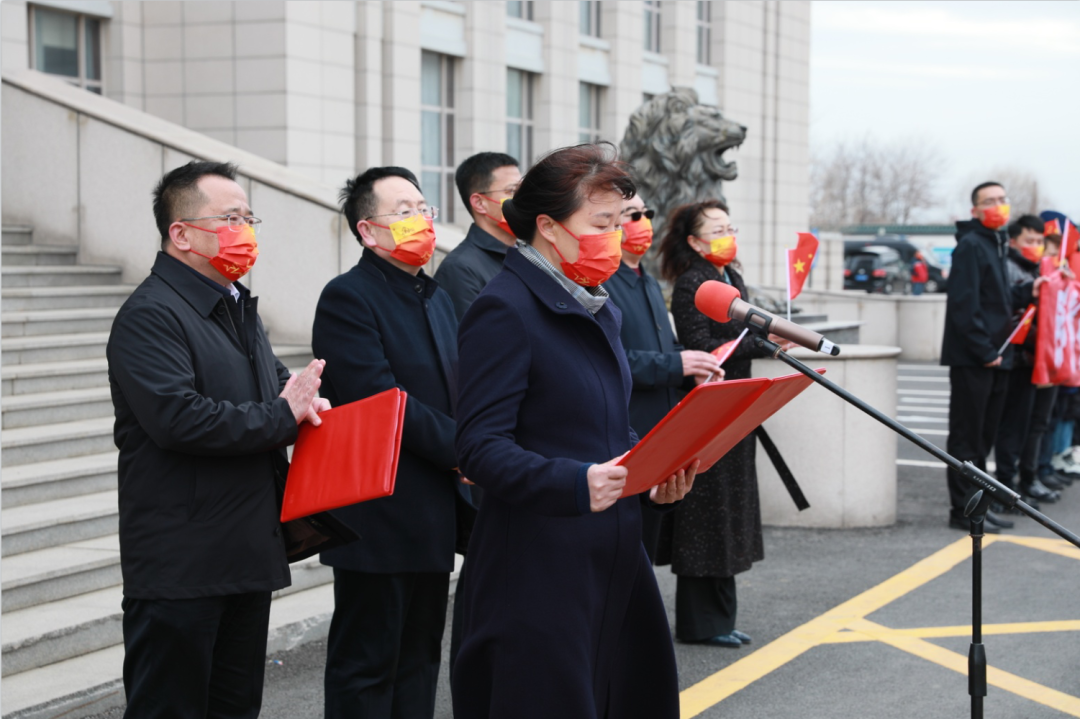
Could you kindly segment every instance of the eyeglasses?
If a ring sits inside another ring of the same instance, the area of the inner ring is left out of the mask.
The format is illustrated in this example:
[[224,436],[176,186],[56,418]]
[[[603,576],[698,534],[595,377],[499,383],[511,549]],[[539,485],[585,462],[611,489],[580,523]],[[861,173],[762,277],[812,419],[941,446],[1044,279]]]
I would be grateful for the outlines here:
[[262,220],[253,216],[242,216],[238,214],[229,214],[227,215],[222,215],[191,218],[180,218],[180,222],[191,222],[203,220],[216,219],[225,220],[230,228],[237,229],[244,225],[250,226],[256,235],[261,230]]
[[647,209],[643,211],[633,211],[628,216],[631,222],[637,222],[643,217],[652,220],[655,215],[655,210]]
[[987,207],[1010,204],[1009,199],[1010,198],[1005,197],[1001,198],[988,198],[981,201],[976,204],[977,207]]
[[383,217],[395,217],[403,220],[411,218],[419,214],[427,219],[434,220],[439,216],[439,207],[425,207],[421,209],[407,209],[394,213],[387,213],[379,215],[370,216],[364,219],[368,220]]

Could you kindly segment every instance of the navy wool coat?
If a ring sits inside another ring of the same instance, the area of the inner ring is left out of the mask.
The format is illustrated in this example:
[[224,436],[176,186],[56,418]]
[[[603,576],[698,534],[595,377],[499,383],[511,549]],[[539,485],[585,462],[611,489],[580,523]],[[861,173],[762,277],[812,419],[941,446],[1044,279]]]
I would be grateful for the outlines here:
[[356,401],[397,386],[408,394],[394,495],[336,510],[332,513],[360,535],[361,540],[320,554],[322,564],[353,571],[375,573],[424,572],[451,572],[454,565],[457,481],[453,410],[457,322],[449,296],[424,272],[415,277],[383,260],[366,247],[357,266],[327,283],[317,305],[312,337],[313,355],[326,361],[320,392],[334,406]]
[[621,313],[610,301],[593,317],[549,276],[511,248],[502,271],[485,289],[465,315],[459,335],[460,375],[458,451],[463,473],[486,491],[469,547],[469,580],[459,600],[465,603],[462,644],[453,672],[453,700],[456,719],[553,717],[674,719],[679,716],[676,667],[666,613],[641,541],[641,511],[638,497],[624,498],[602,513],[590,513],[585,473],[590,464],[604,462],[629,450],[637,439],[629,424],[630,373],[619,337]]

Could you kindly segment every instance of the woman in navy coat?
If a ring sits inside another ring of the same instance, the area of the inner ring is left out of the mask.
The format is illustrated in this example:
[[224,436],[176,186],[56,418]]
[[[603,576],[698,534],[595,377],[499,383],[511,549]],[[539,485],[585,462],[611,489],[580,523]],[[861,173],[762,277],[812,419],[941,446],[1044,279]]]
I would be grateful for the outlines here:
[[[627,471],[613,463],[637,442],[629,423],[630,372],[619,337],[620,314],[601,285],[618,267],[620,203],[636,189],[612,151],[591,144],[552,152],[531,169],[503,211],[516,237],[526,239],[508,252],[503,271],[490,282],[464,316],[459,334],[458,452],[462,473],[486,491],[469,547],[462,644],[453,671],[453,702],[456,719],[646,718],[673,719],[679,716],[677,673],[666,613],[642,543],[639,498],[620,498]],[[693,483],[694,467],[657,486],[649,496],[658,505],[681,500]]]

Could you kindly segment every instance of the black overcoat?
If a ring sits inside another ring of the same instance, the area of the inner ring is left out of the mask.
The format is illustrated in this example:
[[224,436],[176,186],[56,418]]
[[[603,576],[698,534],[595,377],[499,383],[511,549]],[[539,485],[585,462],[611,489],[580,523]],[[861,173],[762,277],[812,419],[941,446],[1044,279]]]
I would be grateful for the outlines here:
[[408,394],[394,495],[343,508],[332,513],[360,535],[361,540],[320,554],[323,564],[348,570],[375,573],[424,572],[451,572],[454,567],[455,531],[455,496],[457,489],[454,409],[457,322],[449,296],[423,270],[416,277],[388,263],[366,247],[358,264],[326,285],[318,301],[312,332],[313,355],[326,361],[321,392],[335,407],[397,387]]
[[119,451],[119,531],[125,596],[143,599],[178,599],[280,589],[291,583],[280,526],[274,474],[285,461],[284,447],[296,440],[298,425],[286,399],[278,397],[289,373],[274,356],[257,313],[257,299],[244,292],[241,298],[243,317],[233,317],[226,304],[235,301],[178,260],[159,252],[151,273],[118,310],[107,346],[110,385],[115,411],[114,439]]
[[463,241],[443,259],[434,276],[439,285],[451,296],[458,321],[463,317],[468,308],[482,290],[501,270],[508,249],[506,245],[474,223],[470,227]]
[[[708,471],[697,477],[694,488],[672,514],[671,561],[673,571],[678,575],[698,577],[729,577],[747,570],[764,556],[755,458],[756,440],[753,433],[743,440]],[[744,300],[749,300],[742,276],[729,265],[724,273],[703,258],[696,258],[692,267],[675,281],[672,298],[672,310],[679,339],[686,348],[710,352],[726,342],[736,339],[746,326],[744,322],[734,320],[724,323],[715,322],[697,310],[693,300],[698,287],[707,280],[724,281],[736,288]],[[747,335],[723,365],[726,379],[741,379],[751,377],[751,359],[765,356]],[[666,563],[667,557],[660,556],[661,563]],[[661,547],[668,545],[662,538]]]
[[629,450],[636,439],[629,423],[630,374],[619,338],[620,311],[610,301],[593,317],[557,282],[511,248],[502,272],[484,289],[465,316],[459,336],[461,363],[458,446],[463,471],[486,492],[469,546],[468,581],[459,600],[465,602],[462,643],[453,673],[453,700],[456,719],[590,717],[673,719],[679,715],[677,678],[669,627],[655,579],[641,542],[639,498],[624,498],[602,513],[591,513],[585,474],[590,464],[604,462]]

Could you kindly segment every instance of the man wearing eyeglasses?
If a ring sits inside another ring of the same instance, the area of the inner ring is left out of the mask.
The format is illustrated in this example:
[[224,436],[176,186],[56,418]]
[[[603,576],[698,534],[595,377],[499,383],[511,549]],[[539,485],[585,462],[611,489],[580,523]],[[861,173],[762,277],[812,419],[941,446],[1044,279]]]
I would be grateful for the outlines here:
[[[985,471],[985,460],[994,442],[1006,399],[1014,349],[1006,343],[1011,330],[1014,311],[1027,306],[1037,294],[1041,280],[1010,284],[1007,269],[1008,245],[1005,227],[1009,218],[1009,204],[1004,187],[998,182],[984,182],[972,191],[972,220],[957,221],[957,246],[953,252],[949,280],[941,364],[950,367],[949,432],[945,451],[962,461],[968,461]],[[970,523],[963,513],[972,487],[959,473],[949,469],[946,474],[951,506],[948,526],[970,532]],[[1014,523],[987,511],[984,530],[991,533],[1012,527]]]
[[[653,241],[652,220],[655,212],[648,209],[640,195],[624,201],[621,218],[622,239],[622,259],[619,269],[604,285],[614,303],[623,312],[620,336],[626,352],[633,382],[629,408],[631,425],[639,437],[644,437],[681,399],[680,389],[689,390],[719,370],[718,360],[708,352],[685,350],[677,343],[660,286],[644,267],[642,261]],[[643,500],[642,507],[643,541],[650,560],[654,560],[662,514]]]
[[461,198],[473,219],[466,237],[441,263],[434,278],[448,293],[453,301],[459,321],[480,292],[501,270],[507,251],[516,241],[502,214],[501,203],[512,196],[522,177],[518,161],[508,154],[493,152],[482,152],[468,158],[459,165],[455,173],[455,181]]
[[454,419],[457,320],[450,297],[422,268],[434,252],[436,208],[428,206],[413,173],[401,167],[371,168],[346,184],[341,193],[342,211],[363,252],[358,264],[326,285],[317,304],[312,337],[313,352],[327,360],[322,392],[336,407],[397,387],[408,393],[394,495],[347,507],[333,513],[363,537],[355,543],[322,553],[320,560],[334,570],[335,608],[329,631],[324,682],[326,719],[352,718],[432,717],[457,530],[456,505],[459,490]]
[[255,717],[261,703],[271,592],[290,585],[288,527],[280,524],[277,488],[283,486],[288,464],[284,448],[295,441],[300,422],[320,423],[317,413],[330,405],[316,396],[324,363],[316,359],[296,378],[275,358],[257,313],[257,301],[239,281],[256,260],[258,227],[231,164],[193,161],[166,174],[155,189],[153,210],[162,245],[151,272],[119,310],[106,347],[115,420],[114,437],[118,448],[119,532],[123,589],[124,682],[128,717]]

